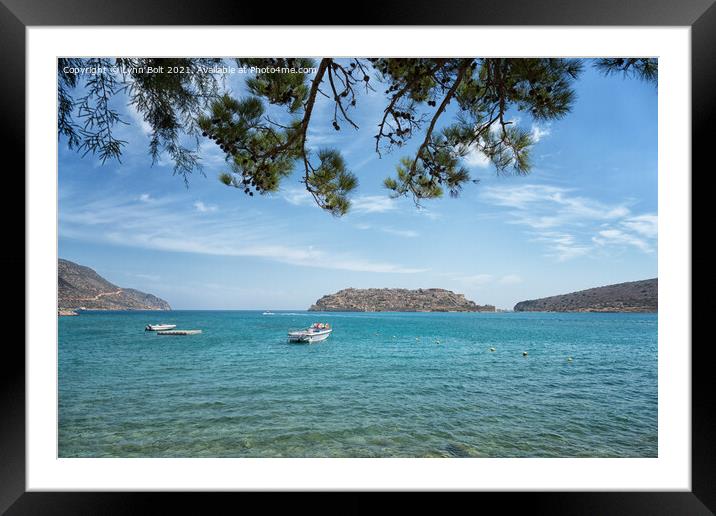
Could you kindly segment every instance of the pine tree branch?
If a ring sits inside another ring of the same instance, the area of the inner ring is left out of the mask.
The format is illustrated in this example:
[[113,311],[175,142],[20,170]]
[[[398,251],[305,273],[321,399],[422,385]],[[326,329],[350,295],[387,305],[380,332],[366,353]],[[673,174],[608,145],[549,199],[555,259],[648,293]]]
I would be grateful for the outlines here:
[[[379,126],[379,131],[375,138],[376,138],[376,152],[380,157],[381,155],[379,146],[381,138],[386,136],[384,133],[384,129],[388,116],[392,114],[395,121],[400,129],[400,123],[394,113],[394,109],[397,102],[423,77],[420,75],[416,75],[413,79],[405,84],[401,90],[394,95],[385,110]],[[446,59],[436,59],[436,65],[427,73],[432,76],[444,65]]]
[[331,61],[329,58],[323,58],[320,63],[307,98],[304,114],[301,124],[301,137],[300,146],[302,157],[304,164],[304,183],[307,189],[312,196],[319,207],[323,208],[325,207],[318,197],[318,193],[309,184],[310,175],[313,169],[310,163],[306,149],[306,138],[311,116],[319,86]]
[[[346,113],[341,101],[341,94],[338,93],[334,83],[332,68],[333,62],[331,59],[331,66],[327,67],[329,83],[333,92],[336,109],[340,109],[342,115],[344,119],[352,125],[356,129],[360,128],[354,123]],[[342,93],[347,93],[350,89],[348,84]],[[334,123],[336,123],[336,113],[334,110]],[[347,81],[347,75],[346,78]]]
[[416,156],[411,165],[409,173],[414,174],[417,166],[418,160],[422,159],[422,154],[429,146],[435,126],[438,120],[455,94],[464,77],[472,59],[463,59],[454,81],[435,113],[427,130],[423,141],[418,149]]

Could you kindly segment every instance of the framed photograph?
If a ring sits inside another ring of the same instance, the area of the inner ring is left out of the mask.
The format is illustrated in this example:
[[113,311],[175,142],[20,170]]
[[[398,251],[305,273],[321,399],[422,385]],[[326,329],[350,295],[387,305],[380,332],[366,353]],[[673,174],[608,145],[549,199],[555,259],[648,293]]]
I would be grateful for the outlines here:
[[25,345],[5,367],[1,506],[9,515],[62,510],[135,512],[153,499],[146,491],[530,491],[520,502],[551,513],[708,514],[714,507],[712,402],[702,387],[711,352],[691,341],[691,170],[704,150],[713,108],[716,9],[708,2],[642,7],[571,4],[569,8],[508,2],[486,15],[476,6],[406,6],[359,12],[352,24],[283,26],[267,6],[240,18],[238,6],[196,5],[181,11],[124,2],[106,9],[68,1],[33,7],[6,1],[1,11],[8,153],[26,146]]

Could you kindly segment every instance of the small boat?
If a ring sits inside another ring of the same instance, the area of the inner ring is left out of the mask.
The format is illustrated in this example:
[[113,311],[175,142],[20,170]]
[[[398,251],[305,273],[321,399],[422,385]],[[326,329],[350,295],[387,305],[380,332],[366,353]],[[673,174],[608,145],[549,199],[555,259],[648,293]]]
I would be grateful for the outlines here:
[[274,312],[266,311],[261,314],[263,315],[275,315],[275,313]]
[[150,324],[145,327],[145,331],[161,331],[170,330],[176,328],[176,325],[168,324],[156,324],[152,325]]
[[298,343],[309,343],[322,341],[328,338],[332,332],[332,329],[328,323],[314,323],[311,327],[299,330],[288,331],[288,341]]

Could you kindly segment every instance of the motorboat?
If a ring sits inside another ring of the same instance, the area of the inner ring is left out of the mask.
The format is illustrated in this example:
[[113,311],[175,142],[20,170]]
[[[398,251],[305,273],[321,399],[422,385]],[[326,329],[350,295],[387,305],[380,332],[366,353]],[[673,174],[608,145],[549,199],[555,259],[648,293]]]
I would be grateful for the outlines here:
[[176,325],[170,324],[150,324],[145,327],[145,331],[163,331],[170,330],[176,328]]
[[288,341],[295,343],[309,343],[323,341],[329,337],[333,330],[328,323],[315,323],[308,328],[297,330],[288,331]]

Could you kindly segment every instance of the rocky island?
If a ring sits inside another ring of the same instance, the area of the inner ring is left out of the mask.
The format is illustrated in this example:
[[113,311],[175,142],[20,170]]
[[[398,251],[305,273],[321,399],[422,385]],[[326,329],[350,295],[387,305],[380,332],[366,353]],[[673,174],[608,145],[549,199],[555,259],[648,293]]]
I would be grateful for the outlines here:
[[345,312],[382,312],[386,311],[399,312],[495,312],[495,307],[491,305],[478,305],[474,302],[465,298],[464,294],[458,294],[448,290],[436,288],[410,290],[408,289],[378,288],[362,289],[348,288],[320,298],[315,304],[310,307],[308,311]]
[[514,311],[589,312],[658,312],[658,278],[644,280],[614,284],[580,291],[572,293],[519,302],[514,306]]
[[58,259],[58,315],[76,315],[75,310],[80,309],[103,310],[171,310],[170,305],[164,300],[153,295],[129,288],[121,288],[104,279],[92,269],[64,259]]

